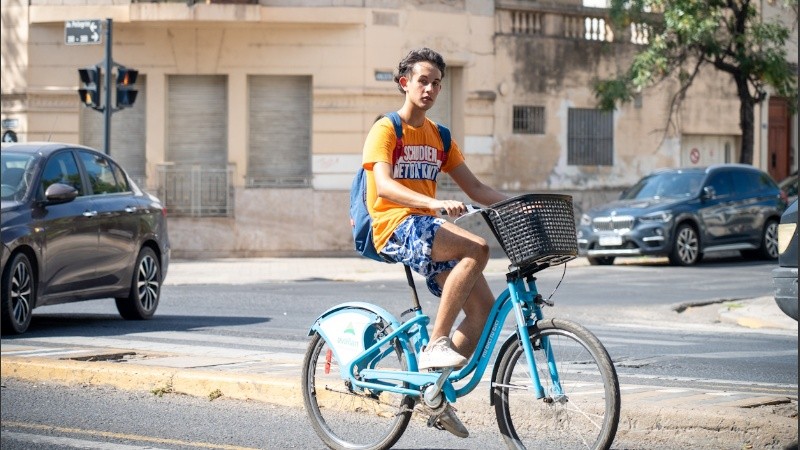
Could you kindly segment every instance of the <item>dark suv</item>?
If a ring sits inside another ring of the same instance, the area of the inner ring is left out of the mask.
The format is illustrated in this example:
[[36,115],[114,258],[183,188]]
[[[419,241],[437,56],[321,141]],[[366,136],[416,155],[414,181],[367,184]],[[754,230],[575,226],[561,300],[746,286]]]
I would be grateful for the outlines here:
[[623,193],[618,201],[593,208],[581,217],[577,235],[579,254],[587,257],[591,264],[612,265],[615,257],[646,255],[668,256],[671,264],[687,266],[699,262],[704,254],[716,251],[739,250],[744,257],[774,259],[778,256],[777,229],[781,214],[787,206],[776,183],[765,173],[749,165],[724,164],[700,168],[664,169],[649,174]]

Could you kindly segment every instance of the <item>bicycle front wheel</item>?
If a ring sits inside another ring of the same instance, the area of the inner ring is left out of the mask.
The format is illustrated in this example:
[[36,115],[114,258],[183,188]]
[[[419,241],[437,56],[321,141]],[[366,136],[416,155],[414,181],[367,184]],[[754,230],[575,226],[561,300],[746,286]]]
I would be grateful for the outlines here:
[[620,392],[616,372],[608,353],[596,337],[584,327],[569,321],[550,319],[540,321],[530,329],[536,369],[546,397],[536,399],[529,367],[521,342],[514,342],[497,358],[500,362],[496,378],[492,384],[492,396],[501,433],[510,449],[554,448],[565,449],[609,449],[616,433],[620,411]]
[[[308,347],[303,365],[302,380],[302,391],[306,410],[310,418],[314,430],[327,446],[334,449],[363,450],[378,450],[390,448],[400,437],[408,425],[414,405],[414,398],[392,393],[353,389],[349,382],[341,377],[340,367],[329,345],[319,334],[315,332]],[[388,370],[406,370],[405,359],[396,341],[393,349],[387,350],[374,368]]]

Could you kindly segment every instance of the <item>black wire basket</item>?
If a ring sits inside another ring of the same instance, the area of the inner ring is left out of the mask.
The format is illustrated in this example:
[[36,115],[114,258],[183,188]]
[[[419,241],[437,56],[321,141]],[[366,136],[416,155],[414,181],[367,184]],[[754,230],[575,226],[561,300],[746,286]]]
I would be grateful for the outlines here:
[[572,196],[556,194],[526,194],[497,203],[483,210],[483,215],[492,231],[513,265],[520,267],[546,264],[550,266],[565,263],[577,257],[577,243],[572,200]]

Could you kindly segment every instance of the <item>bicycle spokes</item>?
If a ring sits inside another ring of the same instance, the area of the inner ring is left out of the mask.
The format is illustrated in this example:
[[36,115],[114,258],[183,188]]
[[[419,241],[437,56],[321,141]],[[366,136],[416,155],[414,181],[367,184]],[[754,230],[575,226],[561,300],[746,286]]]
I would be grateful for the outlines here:
[[537,400],[533,376],[522,345],[513,346],[503,355],[493,393],[501,432],[509,445],[515,448],[569,448],[584,449],[607,448],[614,439],[619,413],[619,390],[615,372],[607,354],[595,337],[583,328],[569,322],[553,320],[538,324],[531,339],[535,369],[545,395]]
[[[377,392],[352,386],[349,379],[344,379],[334,353],[327,343],[319,334],[314,334],[303,367],[303,395],[307,410],[312,420],[312,425],[325,442],[333,448],[381,449],[390,447],[400,436],[407,426],[414,404],[413,400],[405,396],[388,392]],[[381,360],[373,360],[371,364],[375,365],[377,369],[401,370],[406,366],[402,352],[394,351]]]

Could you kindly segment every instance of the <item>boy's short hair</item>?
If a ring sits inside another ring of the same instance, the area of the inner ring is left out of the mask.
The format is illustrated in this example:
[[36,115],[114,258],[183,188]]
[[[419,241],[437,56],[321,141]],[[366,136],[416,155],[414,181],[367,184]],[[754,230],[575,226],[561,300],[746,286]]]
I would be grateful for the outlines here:
[[401,93],[405,93],[399,83],[400,78],[403,77],[410,78],[414,65],[419,62],[429,62],[437,67],[441,73],[442,79],[444,78],[446,65],[442,56],[437,52],[428,48],[421,48],[419,49],[411,50],[406,57],[400,61],[397,72],[394,77],[394,79]]

